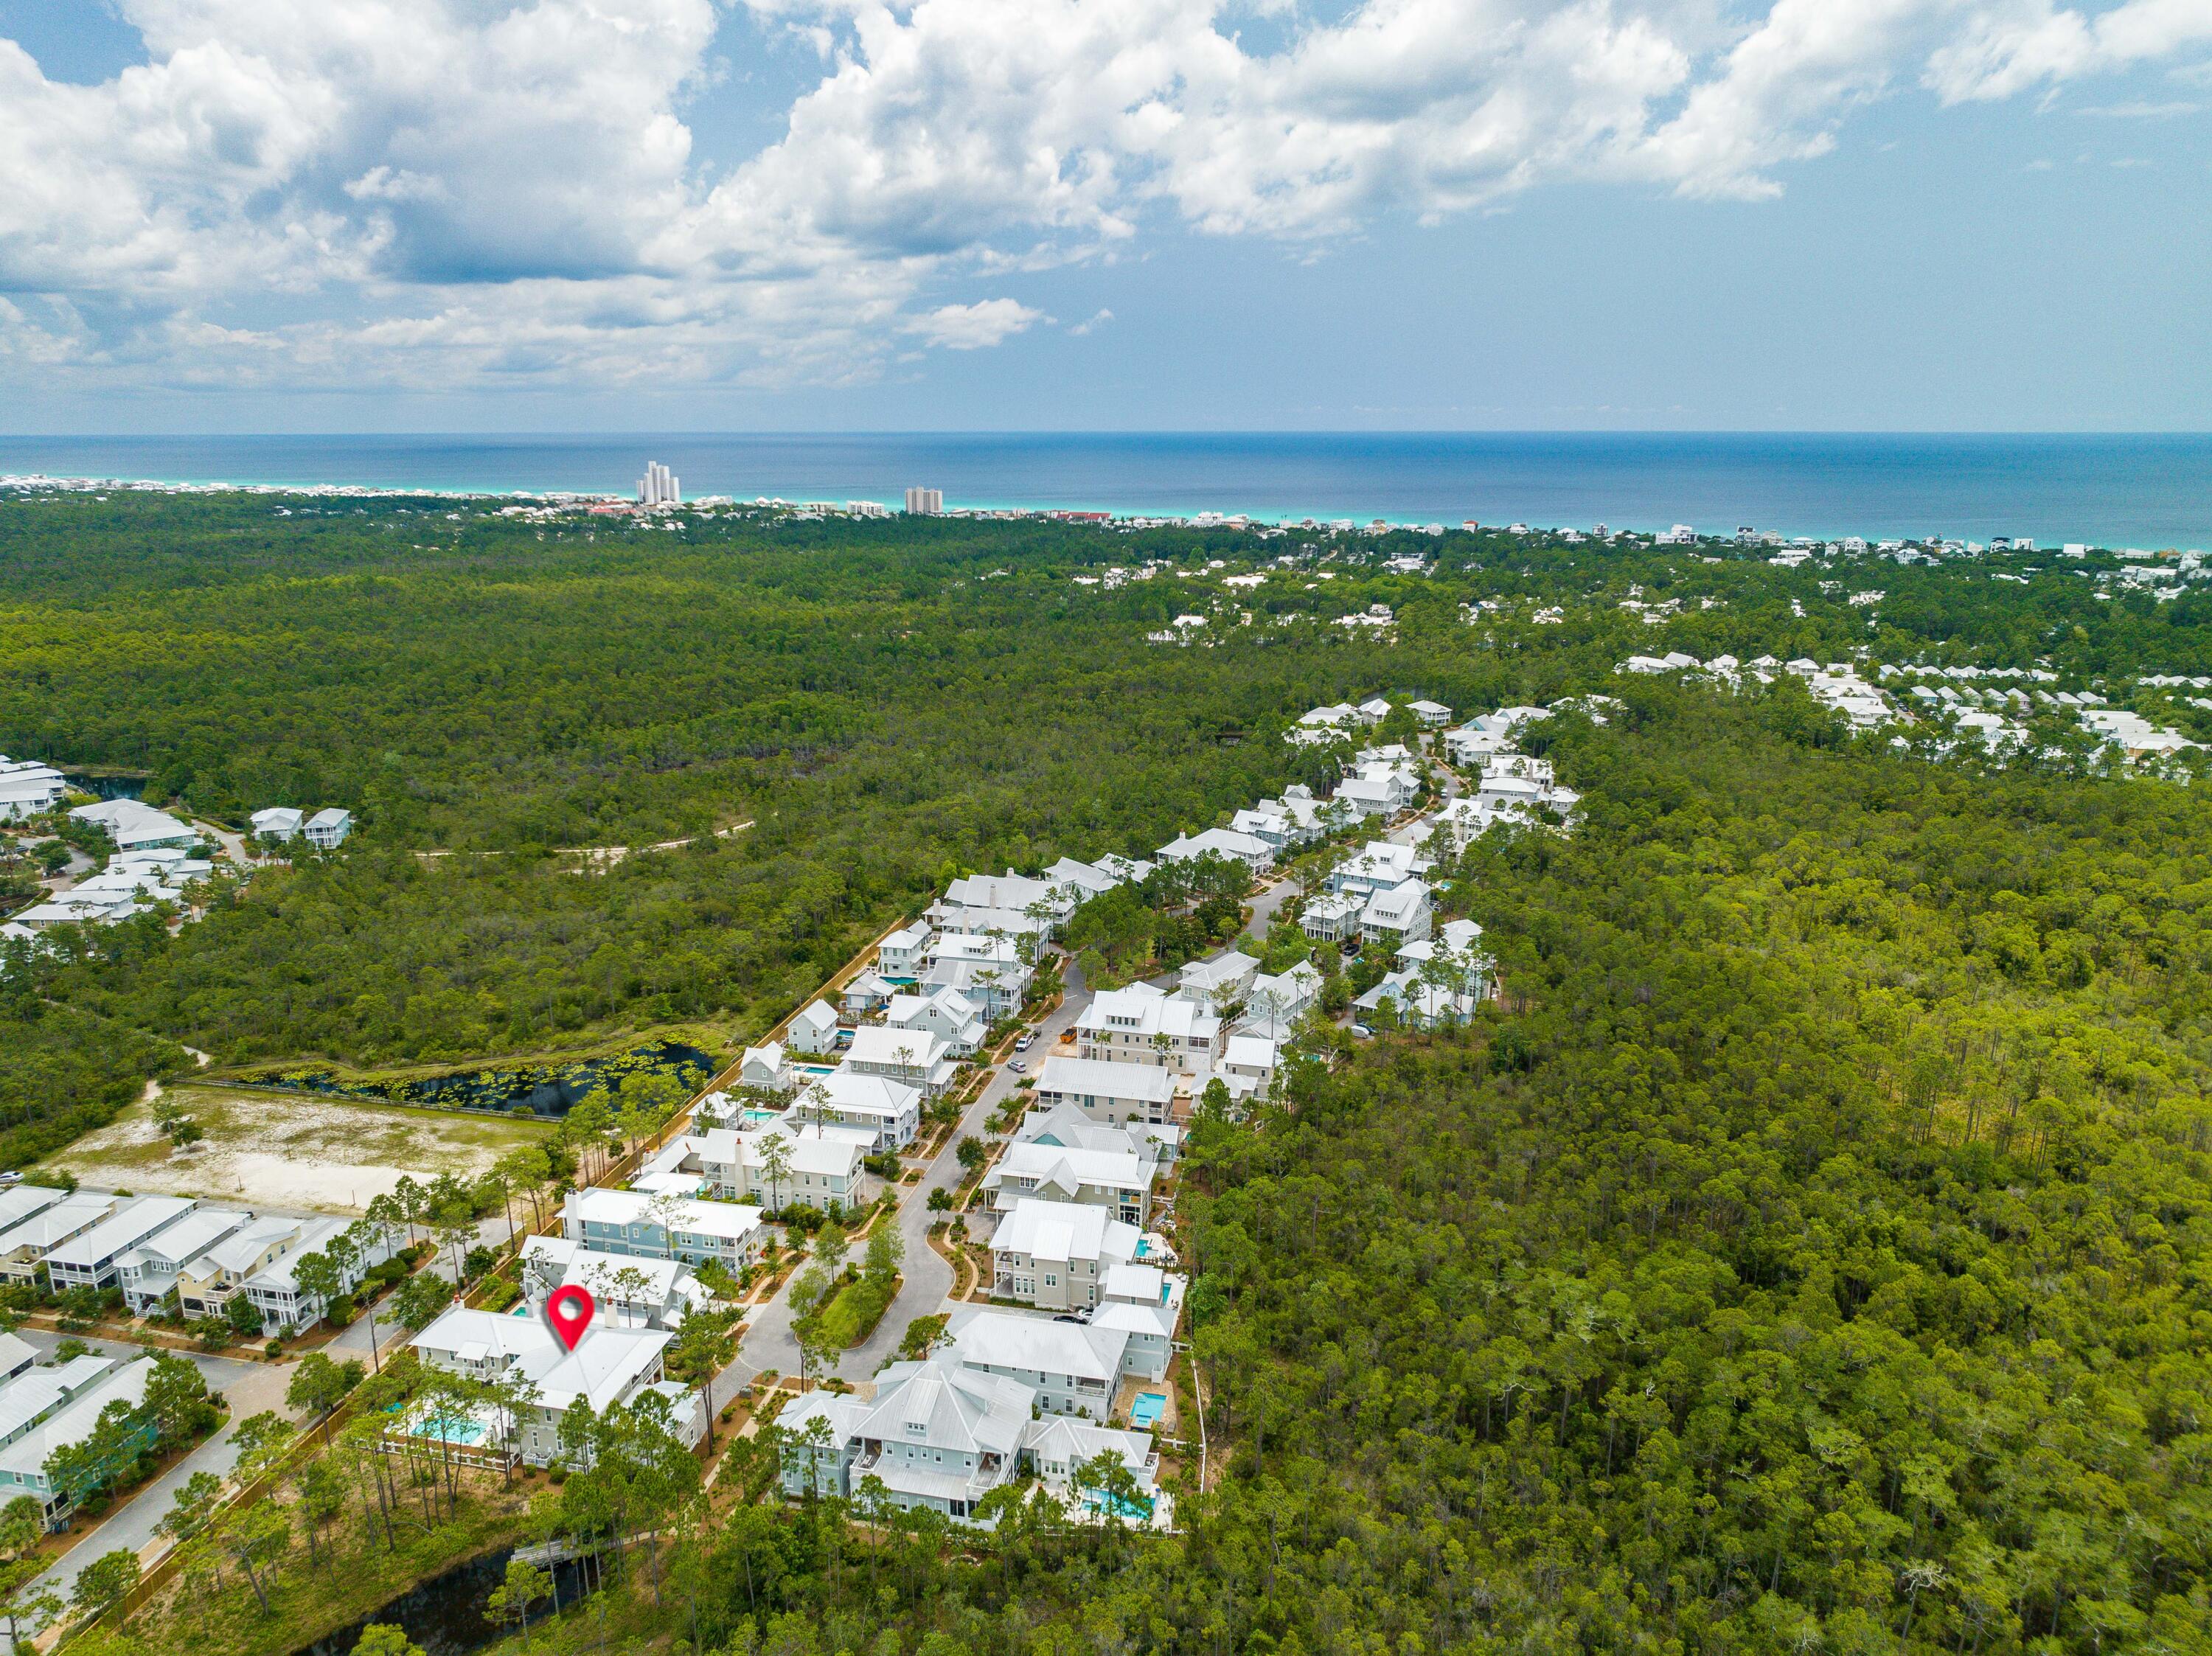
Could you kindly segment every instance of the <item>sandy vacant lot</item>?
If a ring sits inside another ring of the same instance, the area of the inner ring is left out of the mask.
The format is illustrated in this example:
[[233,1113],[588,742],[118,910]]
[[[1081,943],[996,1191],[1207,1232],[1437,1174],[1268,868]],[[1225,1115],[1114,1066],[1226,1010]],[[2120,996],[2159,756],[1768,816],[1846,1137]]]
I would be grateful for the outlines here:
[[258,1206],[359,1213],[374,1196],[390,1191],[404,1174],[424,1181],[446,1170],[465,1179],[481,1173],[513,1147],[542,1136],[544,1129],[528,1122],[185,1085],[173,1095],[207,1132],[206,1139],[182,1152],[173,1150],[143,1104],[129,1107],[115,1122],[49,1157],[43,1166],[73,1172],[82,1184],[144,1193],[187,1195]]

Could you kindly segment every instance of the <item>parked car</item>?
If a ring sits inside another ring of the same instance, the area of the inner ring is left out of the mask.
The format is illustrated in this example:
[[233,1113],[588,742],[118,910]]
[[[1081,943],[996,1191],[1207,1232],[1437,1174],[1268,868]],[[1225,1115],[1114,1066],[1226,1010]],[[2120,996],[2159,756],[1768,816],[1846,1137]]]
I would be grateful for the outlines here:
[[1015,1051],[1018,1052],[1026,1052],[1033,1043],[1034,1033],[1026,1031],[1018,1036],[1015,1045]]
[[1010,1061],[1008,1067],[1010,1071],[1017,1074],[1026,1073],[1026,1065],[1023,1060],[1017,1059]]
[[1374,1031],[1370,1027],[1361,1023],[1354,1022],[1350,1027],[1350,1033],[1356,1037],[1363,1039],[1373,1039]]

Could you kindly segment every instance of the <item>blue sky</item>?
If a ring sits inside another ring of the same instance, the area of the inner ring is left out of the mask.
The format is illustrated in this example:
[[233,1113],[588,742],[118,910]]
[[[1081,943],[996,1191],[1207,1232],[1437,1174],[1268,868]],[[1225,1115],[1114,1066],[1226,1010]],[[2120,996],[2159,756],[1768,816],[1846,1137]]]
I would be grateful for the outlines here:
[[1373,428],[2205,429],[2212,421],[2212,0],[2063,6],[2045,0],[1344,0],[1329,6],[1141,0],[0,0],[0,430],[35,431]]

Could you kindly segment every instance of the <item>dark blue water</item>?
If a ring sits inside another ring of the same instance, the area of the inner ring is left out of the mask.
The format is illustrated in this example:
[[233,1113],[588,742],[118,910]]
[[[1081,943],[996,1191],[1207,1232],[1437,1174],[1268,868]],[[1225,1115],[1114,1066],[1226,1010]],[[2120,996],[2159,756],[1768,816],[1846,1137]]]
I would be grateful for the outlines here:
[[0,473],[287,484],[337,483],[445,491],[632,491],[647,458],[670,464],[687,494],[897,503],[909,483],[939,487],[951,507],[1042,507],[1165,514],[1212,510],[1268,517],[1501,523],[1658,529],[1679,522],[1723,533],[1744,525],[1793,534],[1984,537],[1997,534],[2154,547],[2212,544],[2212,435],[1422,434],[927,434],[851,435],[357,436],[0,439]]

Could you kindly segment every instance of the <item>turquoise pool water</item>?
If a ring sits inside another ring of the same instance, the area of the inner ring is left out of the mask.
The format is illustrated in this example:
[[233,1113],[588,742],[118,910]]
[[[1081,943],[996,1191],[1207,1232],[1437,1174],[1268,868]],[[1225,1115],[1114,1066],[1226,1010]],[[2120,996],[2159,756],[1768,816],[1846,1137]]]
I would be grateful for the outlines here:
[[1139,1429],[1147,1429],[1155,1424],[1164,1416],[1166,1401],[1164,1393],[1140,1393],[1132,1404],[1130,1416],[1132,1426]]
[[763,1122],[779,1120],[782,1116],[782,1112],[757,1107],[747,1107],[743,1113],[743,1119],[747,1125],[756,1125]]
[[1143,1521],[1152,1519],[1153,1509],[1151,1502],[1140,1500],[1133,1501],[1094,1491],[1085,1491],[1082,1503],[1087,1511],[1102,1512],[1110,1508],[1124,1520]]

